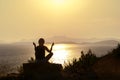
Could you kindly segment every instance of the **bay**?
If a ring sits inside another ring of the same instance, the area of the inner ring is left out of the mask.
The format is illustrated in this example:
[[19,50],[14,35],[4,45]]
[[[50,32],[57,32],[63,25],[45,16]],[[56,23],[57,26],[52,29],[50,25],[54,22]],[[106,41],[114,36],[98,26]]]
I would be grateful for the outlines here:
[[[89,45],[73,44],[55,44],[53,48],[53,52],[54,54],[50,60],[49,61],[49,62],[62,64],[64,66],[65,61],[66,63],[72,61],[75,57],[76,59],[80,58],[81,54],[81,51],[84,51],[85,54],[89,49],[91,49],[93,53],[97,55],[98,57],[101,56],[105,55],[106,54],[112,50],[112,49],[116,47],[115,45]],[[0,46],[0,67],[8,66],[7,70],[8,69],[10,71],[15,71],[16,67],[22,65],[23,63],[27,63],[30,58],[33,57],[34,59],[34,48],[32,44],[3,44],[1,45]],[[50,48],[51,44],[46,44],[47,47]],[[48,54],[46,51],[46,55]]]

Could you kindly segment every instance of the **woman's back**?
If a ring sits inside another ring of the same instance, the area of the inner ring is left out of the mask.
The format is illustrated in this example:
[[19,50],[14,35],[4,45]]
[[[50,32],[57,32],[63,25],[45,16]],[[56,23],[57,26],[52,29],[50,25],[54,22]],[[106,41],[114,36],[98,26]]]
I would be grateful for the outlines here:
[[43,60],[45,57],[45,46],[37,46],[35,50],[35,56],[37,60]]

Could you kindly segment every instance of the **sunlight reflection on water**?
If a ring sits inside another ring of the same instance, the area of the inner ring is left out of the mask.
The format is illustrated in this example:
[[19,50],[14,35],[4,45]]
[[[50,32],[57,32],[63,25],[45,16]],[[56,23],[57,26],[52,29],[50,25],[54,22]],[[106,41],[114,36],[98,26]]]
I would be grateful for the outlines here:
[[[74,59],[73,58],[77,58],[78,59],[80,57],[81,54],[78,53],[77,54],[75,54],[75,51],[72,50],[74,48],[77,47],[76,45],[73,44],[55,44],[55,46],[53,47],[53,53],[55,54],[52,56],[52,58],[50,59],[50,62],[53,62],[53,63],[60,63],[61,64],[64,65],[64,63],[66,63]],[[78,50],[81,50],[78,48]],[[80,51],[79,52],[80,52]]]

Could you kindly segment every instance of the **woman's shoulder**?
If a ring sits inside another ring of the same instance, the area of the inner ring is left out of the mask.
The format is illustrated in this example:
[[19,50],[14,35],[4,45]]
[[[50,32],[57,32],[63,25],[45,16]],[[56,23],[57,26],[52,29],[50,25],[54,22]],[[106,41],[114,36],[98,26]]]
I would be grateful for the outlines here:
[[43,47],[46,48],[48,47],[44,45]]
[[43,45],[44,46],[37,46],[37,48],[47,48],[47,47]]

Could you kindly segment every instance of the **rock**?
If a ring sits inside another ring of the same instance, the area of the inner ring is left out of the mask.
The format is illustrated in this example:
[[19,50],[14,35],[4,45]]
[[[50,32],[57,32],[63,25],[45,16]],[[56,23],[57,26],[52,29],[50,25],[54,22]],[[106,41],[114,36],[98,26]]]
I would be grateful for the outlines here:
[[24,73],[25,79],[30,80],[56,80],[57,78],[57,80],[61,78],[62,76],[61,77],[62,65],[61,64],[57,64],[47,63],[24,63],[23,66]]

